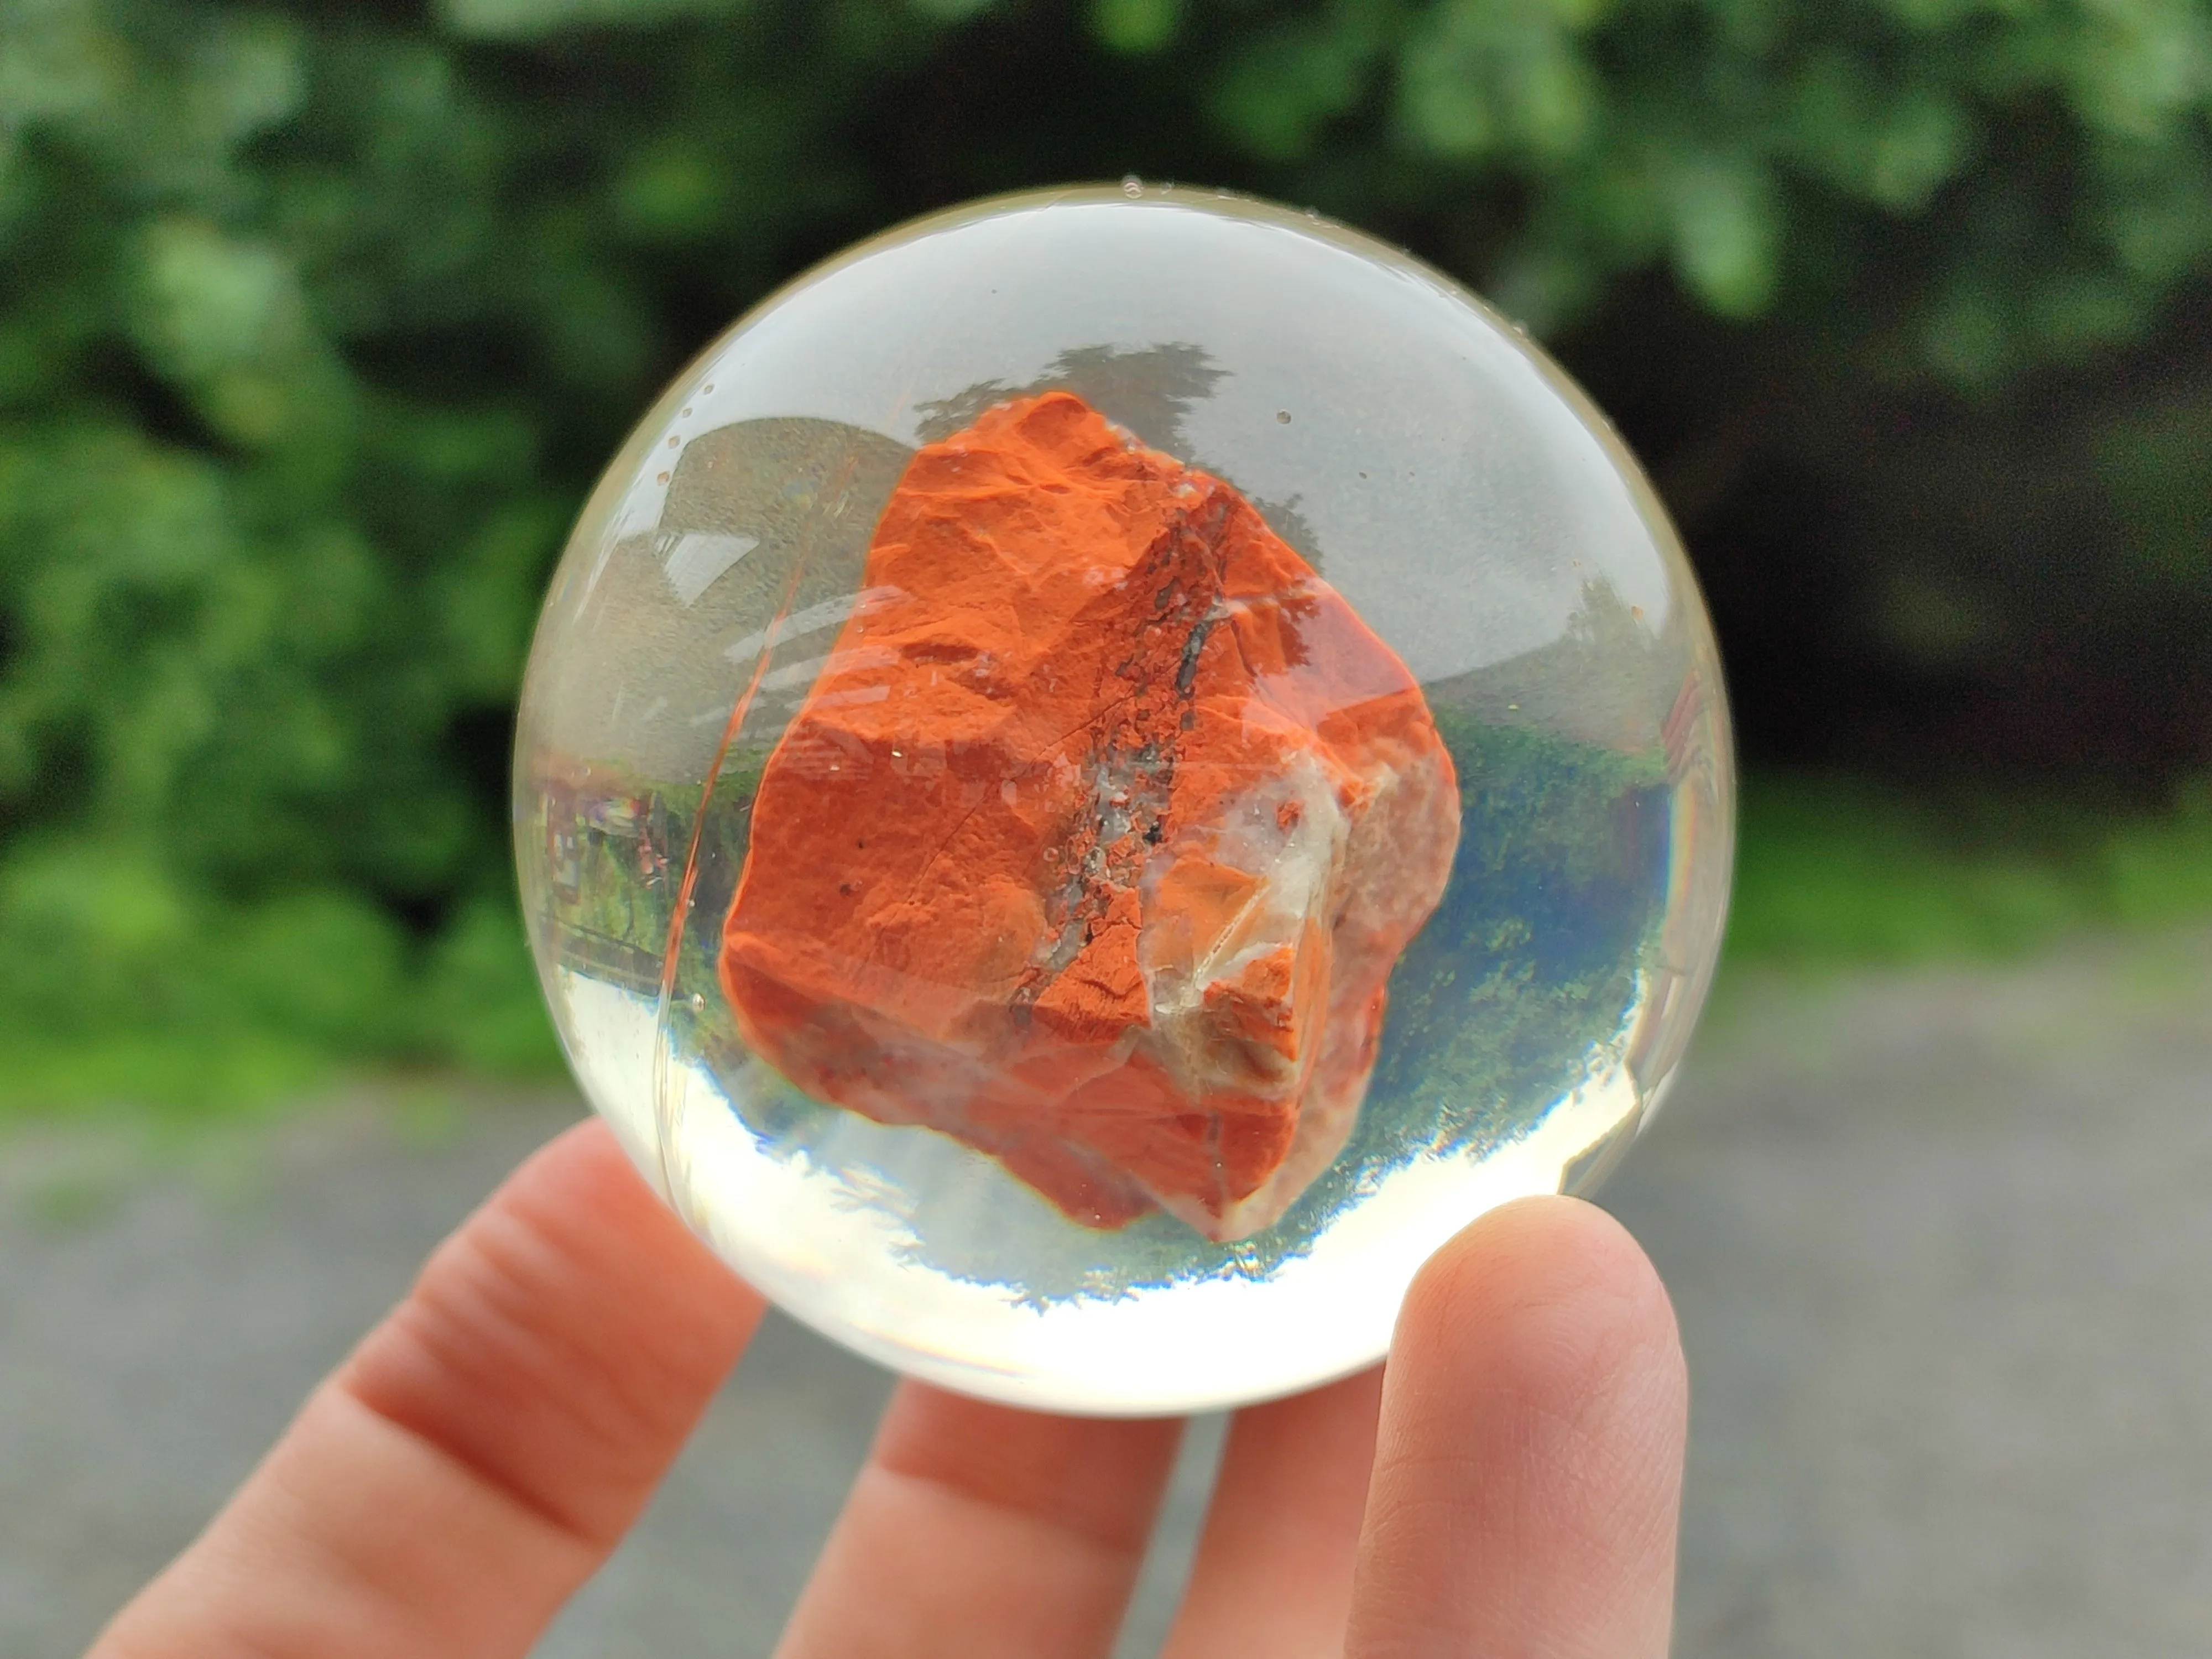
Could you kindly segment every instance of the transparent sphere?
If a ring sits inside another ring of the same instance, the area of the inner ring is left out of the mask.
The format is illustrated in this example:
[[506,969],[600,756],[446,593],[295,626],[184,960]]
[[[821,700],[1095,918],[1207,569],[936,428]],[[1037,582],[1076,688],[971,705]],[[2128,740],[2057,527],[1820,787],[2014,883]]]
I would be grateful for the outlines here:
[[1603,419],[1529,341],[1438,273],[1343,227],[1249,200],[1133,184],[988,201],[900,228],[800,277],[745,317],[678,380],[615,459],[575,527],[542,616],[523,696],[514,799],[522,894],[547,994],[576,1075],[640,1169],[728,1264],[805,1323],[903,1372],[1023,1407],[1110,1414],[1202,1410],[1305,1388],[1375,1362],[1421,1261],[1474,1216],[1516,1195],[1590,1188],[1651,1115],[1683,1049],[1716,959],[1730,865],[1733,775],[1723,691],[1707,617],[1661,506]]

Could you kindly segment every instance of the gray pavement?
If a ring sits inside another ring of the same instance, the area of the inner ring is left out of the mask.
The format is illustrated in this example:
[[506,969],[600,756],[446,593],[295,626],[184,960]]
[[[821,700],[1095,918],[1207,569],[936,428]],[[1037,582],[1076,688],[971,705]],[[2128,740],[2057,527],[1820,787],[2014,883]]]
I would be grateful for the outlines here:
[[[2169,1655],[2212,1653],[2212,934],[2096,943],[2002,972],[1742,979],[1727,988],[1674,1100],[1604,1197],[1652,1250],[1678,1300],[1695,1389],[1677,1651],[1687,1659]],[[461,1098],[416,1089],[158,1144],[131,1125],[16,1130],[0,1139],[0,1656],[61,1659],[200,1524],[318,1376],[404,1285],[419,1257],[502,1171],[576,1110],[571,1097]],[[540,1647],[544,1659],[669,1659],[765,1654],[863,1450],[885,1379],[787,1323],[773,1321],[712,1412],[638,1533]],[[1122,1653],[1150,1653],[1165,1626],[1218,1442],[1218,1423],[1193,1434]]]
[[2002,975],[1924,975],[1802,989],[1740,986],[1706,1036],[1676,1114],[1656,1126],[1605,1198],[1645,1242],[1674,1290],[1690,1357],[1694,1400],[1677,1644],[1682,1656],[2071,1656],[2212,1654],[2212,938],[2195,934],[2143,945],[2090,947]]

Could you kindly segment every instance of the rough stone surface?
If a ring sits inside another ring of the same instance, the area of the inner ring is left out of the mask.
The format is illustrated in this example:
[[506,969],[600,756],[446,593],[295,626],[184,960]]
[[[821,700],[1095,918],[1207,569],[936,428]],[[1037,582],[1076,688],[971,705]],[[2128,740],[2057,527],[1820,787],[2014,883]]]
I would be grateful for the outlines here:
[[721,979],[748,1042],[807,1092],[888,1123],[933,1126],[989,1153],[1080,1222],[1111,1228],[1158,1205],[1212,1238],[1237,1238],[1273,1223],[1345,1143],[1367,1086],[1392,964],[1441,896],[1459,829],[1455,778],[1419,690],[1401,663],[1232,488],[1133,441],[1068,392],[1006,404],[915,456],[877,527],[857,607],[763,771],[752,812],[750,851],[724,929]]

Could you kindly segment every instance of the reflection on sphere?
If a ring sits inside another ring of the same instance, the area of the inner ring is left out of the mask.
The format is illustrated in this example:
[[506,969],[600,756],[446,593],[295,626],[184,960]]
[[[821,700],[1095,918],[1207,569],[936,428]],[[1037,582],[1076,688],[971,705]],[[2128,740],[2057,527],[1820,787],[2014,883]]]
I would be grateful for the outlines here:
[[611,465],[579,522],[549,597],[526,683],[517,760],[517,847],[535,948],[572,1063],[639,1166],[732,1265],[800,1318],[867,1354],[943,1384],[1039,1408],[1133,1413],[1194,1410],[1294,1390],[1373,1362],[1419,1261],[1476,1213],[1514,1196],[1592,1186],[1649,1116],[1685,1045],[1717,951],[1729,866],[1733,791],[1725,711],[1707,620],[1664,515],[1604,422],[1528,342],[1433,272],[1339,227],[1212,193],[1109,189],[987,202],[892,232],[796,282],[738,325],[662,398]]

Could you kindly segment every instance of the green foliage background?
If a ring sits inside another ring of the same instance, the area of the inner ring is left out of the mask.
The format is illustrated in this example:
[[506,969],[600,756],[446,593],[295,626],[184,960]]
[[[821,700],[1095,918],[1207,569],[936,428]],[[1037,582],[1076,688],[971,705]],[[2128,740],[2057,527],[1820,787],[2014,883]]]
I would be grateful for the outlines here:
[[[1406,243],[1474,282],[1554,343],[1650,458],[1706,570],[1753,759],[1914,774],[1969,756],[1992,769],[2092,768],[2148,813],[2168,780],[2212,762],[2212,357],[2203,323],[2212,242],[2212,16],[2199,0],[459,0],[372,8],[325,0],[0,0],[0,1096],[251,1094],[289,1085],[333,1054],[525,1066],[550,1055],[508,898],[503,790],[507,723],[541,582],[590,477],[664,377],[779,277],[885,222],[986,190],[1127,172],[1224,183],[1316,206]],[[1991,915],[2111,913],[2195,880],[2212,835],[2183,808],[2021,856],[2049,890]],[[1753,814],[1746,926],[1777,951],[1861,929],[1882,878],[1822,911],[1800,873],[1835,865],[1808,825],[1904,821],[1863,791],[1842,810]]]

